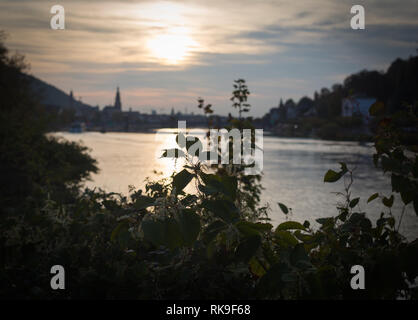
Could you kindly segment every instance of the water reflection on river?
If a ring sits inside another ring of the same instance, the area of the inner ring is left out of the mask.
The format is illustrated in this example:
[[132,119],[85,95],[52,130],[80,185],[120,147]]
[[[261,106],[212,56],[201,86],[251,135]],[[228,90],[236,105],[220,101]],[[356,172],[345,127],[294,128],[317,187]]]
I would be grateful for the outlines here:
[[[361,196],[360,208],[368,213],[374,221],[384,207],[377,199],[370,204],[366,203],[368,197],[376,191],[388,195],[391,191],[389,178],[380,171],[375,169],[372,162],[373,149],[371,144],[360,144],[356,142],[342,142],[307,139],[299,139],[281,138],[264,136],[264,159],[262,203],[269,203],[271,210],[270,217],[275,225],[285,219],[276,202],[282,202],[293,209],[293,218],[299,221],[310,220],[336,214],[335,205],[340,199],[331,193],[343,190],[343,183],[323,184],[324,173],[329,169],[339,169],[338,162],[346,162],[348,166],[355,169],[352,197]],[[181,169],[181,163],[174,164],[173,160],[159,159],[162,148],[174,143],[174,137],[168,129],[160,131],[161,135],[142,133],[105,133],[88,132],[80,134],[58,133],[71,141],[80,141],[91,149],[91,155],[98,160],[100,172],[92,176],[92,180],[85,184],[90,187],[98,186],[106,190],[128,194],[129,185],[133,185],[137,188],[143,188],[145,177],[156,178],[154,170],[162,172],[164,176],[169,176],[175,169]],[[407,207],[401,230],[409,237],[418,236],[418,220],[411,207]],[[398,200],[394,210],[396,216],[401,210]],[[196,129],[194,135],[199,133]]]

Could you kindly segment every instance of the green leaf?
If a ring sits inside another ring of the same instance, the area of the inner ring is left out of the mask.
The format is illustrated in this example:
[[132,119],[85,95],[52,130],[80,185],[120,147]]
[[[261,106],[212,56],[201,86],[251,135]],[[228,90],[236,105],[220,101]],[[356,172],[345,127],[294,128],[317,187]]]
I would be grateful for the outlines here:
[[144,239],[145,239],[150,242],[156,246],[163,245],[165,242],[164,232],[165,230],[163,221],[159,220],[144,219],[141,224],[141,227],[144,234]]
[[310,236],[312,235],[302,233],[300,230],[296,230],[294,233],[294,236],[301,241],[305,243],[312,242],[313,236]]
[[402,190],[405,184],[404,184],[405,182],[403,178],[403,177],[400,176],[393,173],[392,172],[391,179],[392,191],[398,192]]
[[394,200],[394,196],[392,194],[390,198],[384,197],[382,200],[382,202],[386,207],[391,208],[393,205]]
[[193,179],[194,175],[187,170],[185,169],[184,169],[181,171],[173,177],[173,186],[176,190],[176,192],[177,194],[181,192],[190,182]]
[[234,201],[236,198],[236,193],[238,188],[238,184],[237,179],[235,176],[231,176],[225,175],[226,176],[221,176],[221,182],[223,189],[223,193],[229,197]]
[[282,203],[279,202],[278,204],[280,208],[284,214],[288,214],[289,211],[287,206]]
[[290,255],[290,260],[293,265],[298,266],[299,266],[300,262],[304,261],[305,262],[309,261],[309,258],[307,254],[303,243],[298,243],[293,249]]
[[[275,296],[282,290],[284,285],[283,282],[283,275],[291,272],[290,268],[283,262],[272,265],[260,280],[257,287],[258,294],[266,295]],[[284,279],[287,280],[287,277]]]
[[182,245],[183,243],[183,239],[179,224],[172,218],[170,218],[165,220],[165,230],[164,228],[165,234],[165,238],[164,245],[169,248],[172,249],[176,248]]
[[344,174],[348,172],[348,169],[346,163],[342,162],[339,162],[339,163],[341,167],[341,174]]
[[216,174],[207,174],[202,172],[198,174],[206,185],[198,188],[203,192],[209,194],[213,194],[217,192],[221,193],[228,197],[233,201],[234,201],[236,197],[237,185],[237,177],[214,175]]
[[200,232],[200,217],[190,209],[183,209],[178,213],[179,223],[180,229],[182,234],[185,245],[192,245],[197,239]]
[[218,190],[208,186],[202,185],[204,184],[199,184],[198,187],[199,191],[200,191],[207,196],[210,195],[216,194],[218,191]]
[[336,172],[330,169],[331,170],[328,170],[324,177],[324,182],[331,183],[338,181],[342,176],[342,173],[340,172]]
[[208,226],[207,226],[203,233],[202,238],[206,244],[210,243],[213,239],[215,239],[217,235],[221,232],[226,229],[227,225],[222,221],[221,220],[217,220],[213,222]]
[[236,222],[239,218],[239,214],[238,210],[232,202],[228,200],[220,200],[222,199],[211,200],[205,199],[202,203],[202,207],[208,210],[214,214],[214,216],[215,216],[221,219],[226,222],[231,223]]
[[191,195],[189,194],[180,201],[183,206],[188,206],[194,203],[196,203],[196,202],[198,198],[196,195]]
[[359,202],[360,198],[354,198],[356,199],[352,199],[349,204],[350,209],[351,208],[354,208]]
[[376,199],[379,195],[379,193],[375,193],[369,197],[367,201],[367,203],[368,203]]
[[252,273],[258,277],[262,277],[266,272],[266,271],[260,263],[256,257],[252,257],[250,261],[249,262],[249,266],[251,273]]
[[401,198],[404,203],[404,204],[408,204],[413,201],[415,194],[414,190],[405,188],[405,190],[401,190],[400,192]]
[[293,229],[305,230],[305,227],[301,224],[299,222],[291,221],[286,221],[288,222],[281,223],[281,224],[277,226],[276,230],[295,230]]
[[243,260],[241,261],[247,262],[255,255],[257,251],[261,246],[261,237],[258,235],[253,235],[244,239],[239,245],[236,252],[238,259]]
[[356,212],[350,216],[348,225],[350,224],[357,225],[362,222],[365,218],[365,214],[364,213],[360,213]]
[[242,235],[248,236],[255,235],[259,235],[263,233],[263,232],[267,232],[271,230],[272,229],[272,225],[268,223],[255,223],[247,221],[239,221],[236,226],[239,231],[240,231]]
[[297,244],[298,244],[298,240],[288,231],[284,230],[277,230],[277,228],[274,234],[278,244],[284,247],[293,246]]
[[316,219],[316,223],[317,222],[322,225],[324,226],[329,225],[335,224],[334,223],[334,218],[330,217],[331,218],[320,218]]
[[175,219],[171,218],[167,218],[163,220],[155,220],[149,219],[143,220],[141,226],[144,234],[144,238],[149,241],[156,246],[162,245],[168,248],[173,249],[182,245],[183,245],[183,239],[181,231],[179,225]]
[[150,206],[153,206],[154,204],[154,199],[150,197],[141,195],[135,198],[135,202],[133,204],[136,209],[144,209]]
[[113,242],[118,240],[121,235],[125,232],[128,232],[128,222],[125,220],[124,220],[120,222],[112,232],[111,235],[111,241]]

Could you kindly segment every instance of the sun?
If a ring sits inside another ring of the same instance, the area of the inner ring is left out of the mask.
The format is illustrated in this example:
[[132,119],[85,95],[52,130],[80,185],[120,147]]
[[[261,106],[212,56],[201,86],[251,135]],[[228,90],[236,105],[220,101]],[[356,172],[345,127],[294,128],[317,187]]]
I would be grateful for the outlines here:
[[184,33],[178,32],[171,32],[171,33],[155,35],[150,38],[147,42],[147,47],[152,57],[157,60],[161,63],[166,64],[179,64],[184,61],[190,55],[193,48],[196,44],[194,40],[188,35]]

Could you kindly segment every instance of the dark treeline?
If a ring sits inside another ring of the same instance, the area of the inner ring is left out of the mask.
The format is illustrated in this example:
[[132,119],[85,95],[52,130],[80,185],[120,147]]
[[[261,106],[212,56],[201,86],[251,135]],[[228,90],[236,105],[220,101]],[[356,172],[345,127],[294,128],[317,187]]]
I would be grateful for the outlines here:
[[[390,65],[386,72],[365,70],[349,76],[344,80],[343,84],[335,84],[330,89],[324,88],[314,94],[314,104],[320,116],[331,118],[341,115],[341,100],[352,94],[357,94],[364,95],[375,98],[383,103],[388,107],[388,111],[392,113],[398,110],[402,107],[413,103],[418,100],[418,55],[405,60],[398,58]],[[302,99],[299,103],[303,103]]]
[[[63,198],[68,195],[68,187],[72,185],[76,186],[79,182],[88,176],[89,172],[96,172],[95,160],[85,153],[86,149],[77,144],[44,135],[51,129],[54,117],[45,107],[39,103],[39,98],[34,95],[27,78],[22,72],[28,69],[22,56],[17,55],[9,56],[7,48],[6,49],[0,41],[0,133],[1,139],[0,150],[1,202],[2,210],[8,210],[10,204],[14,205],[23,199],[29,198],[35,202],[44,193],[60,193]],[[1,42],[4,35],[0,34]]]
[[342,103],[345,98],[355,97],[375,99],[385,105],[387,114],[392,114],[403,109],[418,100],[418,56],[412,56],[407,59],[396,59],[385,72],[364,70],[349,76],[341,83],[334,84],[329,88],[324,88],[314,93],[313,98],[305,96],[297,102],[291,99],[281,100],[277,108],[271,109],[257,124],[266,128],[273,128],[277,134],[287,136],[318,137],[328,139],[338,139],[371,140],[371,133],[368,129],[375,131],[376,122],[367,123],[367,130],[361,116],[356,115],[352,117],[342,117]]

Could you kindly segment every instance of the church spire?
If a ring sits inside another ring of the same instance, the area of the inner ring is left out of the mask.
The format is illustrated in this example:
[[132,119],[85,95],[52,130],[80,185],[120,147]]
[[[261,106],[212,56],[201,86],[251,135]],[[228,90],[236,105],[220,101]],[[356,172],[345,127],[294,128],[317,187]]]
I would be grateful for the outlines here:
[[120,111],[121,111],[122,105],[121,106],[121,101],[119,89],[119,87],[118,85],[115,99],[115,102],[114,107]]

